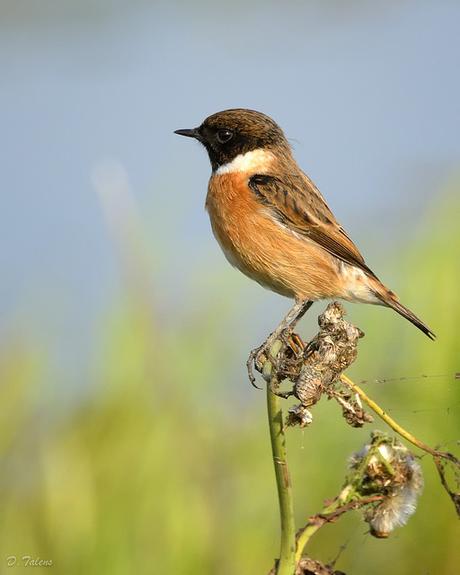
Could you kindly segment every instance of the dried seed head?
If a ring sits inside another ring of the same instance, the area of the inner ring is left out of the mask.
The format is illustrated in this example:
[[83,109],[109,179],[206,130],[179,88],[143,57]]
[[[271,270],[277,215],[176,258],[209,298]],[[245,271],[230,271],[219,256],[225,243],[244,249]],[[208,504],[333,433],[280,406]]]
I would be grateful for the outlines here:
[[381,538],[387,537],[396,527],[404,525],[415,511],[418,498],[423,488],[423,478],[421,468],[409,450],[396,440],[387,437],[379,433],[374,433],[371,442],[360,451],[352,456],[350,462],[350,467],[359,477],[358,482],[355,475],[354,480],[360,495],[365,496],[382,495],[382,500],[367,507],[364,517],[369,524],[372,535]]

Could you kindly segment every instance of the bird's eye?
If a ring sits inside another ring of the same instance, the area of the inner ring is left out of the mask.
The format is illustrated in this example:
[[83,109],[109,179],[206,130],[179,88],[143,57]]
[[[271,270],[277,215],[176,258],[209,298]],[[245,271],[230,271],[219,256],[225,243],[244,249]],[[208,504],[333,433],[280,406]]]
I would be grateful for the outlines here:
[[233,137],[233,133],[231,130],[227,129],[222,129],[217,132],[216,137],[218,142],[222,144],[226,143],[227,142]]

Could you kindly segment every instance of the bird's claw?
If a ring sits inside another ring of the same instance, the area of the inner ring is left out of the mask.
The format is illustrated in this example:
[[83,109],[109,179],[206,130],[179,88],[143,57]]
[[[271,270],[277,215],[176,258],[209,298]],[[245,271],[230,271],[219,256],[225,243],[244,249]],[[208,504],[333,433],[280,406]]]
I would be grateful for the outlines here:
[[252,385],[258,389],[262,389],[254,383],[256,381],[254,373],[254,369],[263,375],[265,362],[270,362],[273,373],[278,373],[280,363],[279,359],[282,355],[287,346],[287,343],[285,338],[282,333],[279,338],[282,344],[282,345],[276,356],[273,356],[271,352],[273,342],[270,337],[261,345],[250,352],[247,362],[248,377]]
[[[280,333],[274,339],[274,333],[261,345],[250,352],[247,362],[247,366],[248,376],[251,384],[258,389],[262,389],[256,383],[254,371],[260,372],[269,383],[271,391],[281,397],[287,397],[292,394],[285,395],[288,392],[278,392],[277,387],[275,382],[289,377],[289,370],[285,370],[293,358],[302,358],[304,353],[305,345],[300,337],[291,329],[287,328]],[[281,345],[275,355],[273,355],[273,345],[277,339]],[[267,370],[266,365],[269,361],[272,370]]]
[[247,369],[250,382],[256,389],[263,389],[256,384],[256,379],[254,373],[254,369],[263,375],[264,366],[267,361],[271,363],[272,369],[276,371],[278,363],[276,359],[269,352],[270,343],[268,340],[261,345],[250,352],[247,362]]
[[250,353],[246,364],[247,366],[248,377],[251,385],[257,389],[263,389],[256,384],[256,379],[254,373],[254,366],[258,372],[260,371],[258,366],[259,362],[259,354],[263,346],[259,346],[258,348],[253,349]]

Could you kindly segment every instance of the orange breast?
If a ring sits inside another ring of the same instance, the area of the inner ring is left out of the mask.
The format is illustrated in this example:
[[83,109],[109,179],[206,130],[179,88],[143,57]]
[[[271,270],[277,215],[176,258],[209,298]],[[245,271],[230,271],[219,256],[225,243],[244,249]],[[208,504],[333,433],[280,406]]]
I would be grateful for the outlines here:
[[340,296],[342,291],[341,282],[336,264],[330,255],[315,243],[290,231],[274,220],[267,210],[255,197],[248,185],[248,174],[240,172],[218,175],[213,175],[209,184],[206,206],[209,213],[214,234],[230,263],[251,278],[268,288],[285,296],[313,300]]

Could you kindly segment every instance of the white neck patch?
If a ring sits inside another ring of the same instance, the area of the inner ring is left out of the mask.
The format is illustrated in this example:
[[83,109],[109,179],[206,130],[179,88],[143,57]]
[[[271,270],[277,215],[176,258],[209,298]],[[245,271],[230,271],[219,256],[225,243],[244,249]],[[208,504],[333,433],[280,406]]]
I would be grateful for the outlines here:
[[221,166],[216,170],[215,174],[218,175],[240,172],[263,172],[268,169],[274,158],[273,153],[262,148],[259,148],[237,156],[230,162]]

